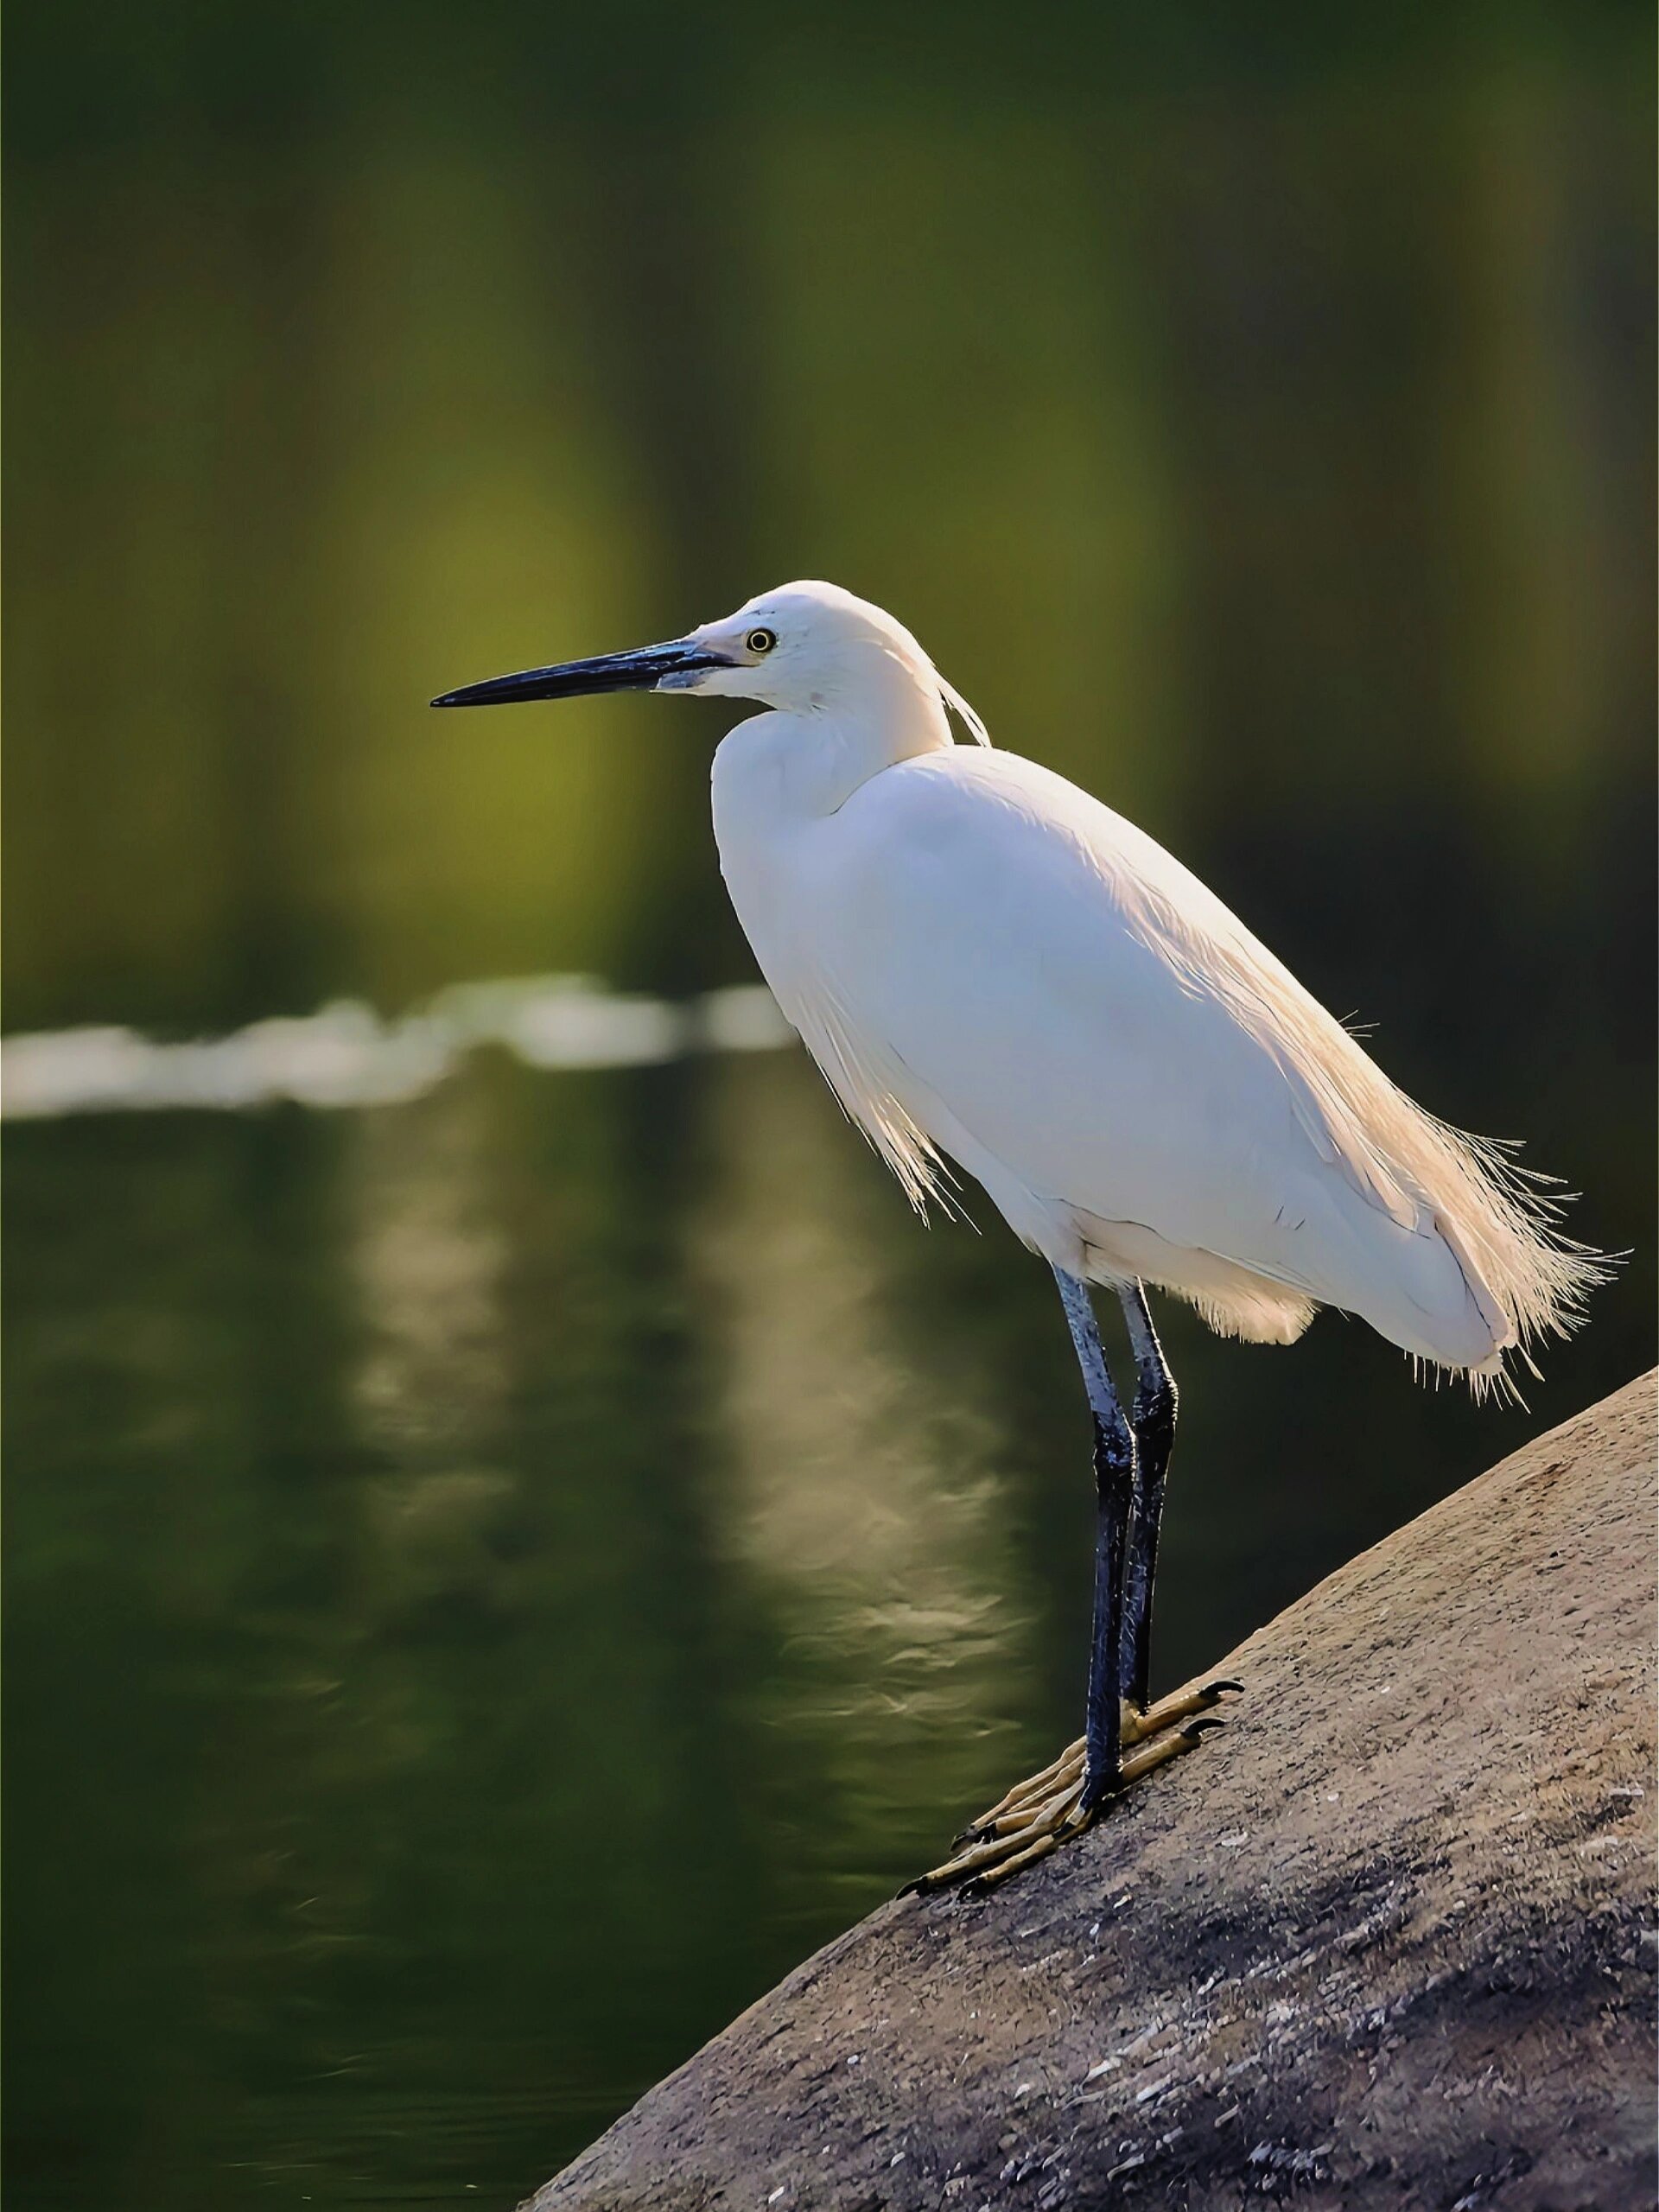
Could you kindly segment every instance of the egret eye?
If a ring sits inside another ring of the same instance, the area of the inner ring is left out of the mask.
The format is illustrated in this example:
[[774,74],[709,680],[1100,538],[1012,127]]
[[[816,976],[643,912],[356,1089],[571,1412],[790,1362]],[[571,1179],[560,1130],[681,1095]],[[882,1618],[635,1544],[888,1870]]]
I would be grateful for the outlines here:
[[749,632],[746,642],[748,649],[758,655],[763,655],[772,650],[777,642],[776,634],[767,628],[757,628]]

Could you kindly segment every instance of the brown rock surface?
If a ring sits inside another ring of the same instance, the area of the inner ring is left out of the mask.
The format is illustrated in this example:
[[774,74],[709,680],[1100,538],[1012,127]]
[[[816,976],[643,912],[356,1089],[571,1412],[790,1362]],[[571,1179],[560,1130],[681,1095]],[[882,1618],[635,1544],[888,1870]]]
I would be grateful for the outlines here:
[[805,1964],[638,2105],[532,2201],[536,2212],[635,2207],[918,2208],[1293,2205],[1612,2212],[1653,2204],[1655,1378],[1650,1375],[1522,1450],[1327,1580],[1217,1666],[1249,1686],[1225,1732],[1139,1788],[1090,1834],[981,1902],[915,1897],[886,1905]]

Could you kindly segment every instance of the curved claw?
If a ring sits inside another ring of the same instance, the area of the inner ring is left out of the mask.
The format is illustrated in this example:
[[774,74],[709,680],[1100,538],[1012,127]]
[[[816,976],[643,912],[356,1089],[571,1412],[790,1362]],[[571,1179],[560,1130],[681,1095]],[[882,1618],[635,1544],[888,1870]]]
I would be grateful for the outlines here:
[[1109,1787],[1085,1789],[1084,1744],[1078,1740],[1040,1773],[1012,1789],[995,1806],[957,1834],[950,1859],[905,1885],[897,1896],[931,1895],[953,1886],[962,1897],[981,1897],[1084,1831],[1127,1787],[1200,1742],[1205,1731],[1225,1726],[1224,1716],[1208,1710],[1225,1693],[1243,1690],[1236,1681],[1217,1680],[1195,1689],[1173,1694],[1142,1713],[1125,1706],[1122,1734],[1122,1755]]

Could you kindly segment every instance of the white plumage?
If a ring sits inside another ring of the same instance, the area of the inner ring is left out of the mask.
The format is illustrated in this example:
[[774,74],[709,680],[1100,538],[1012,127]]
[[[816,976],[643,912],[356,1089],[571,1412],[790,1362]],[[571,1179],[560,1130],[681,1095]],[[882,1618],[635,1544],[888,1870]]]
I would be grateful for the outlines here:
[[[768,594],[670,644],[504,677],[445,695],[439,706],[487,704],[627,688],[696,690],[753,700],[771,709],[739,725],[717,748],[712,779],[715,834],[729,893],[767,982],[843,1104],[919,1206],[940,1191],[947,1157],[979,1179],[1017,1235],[1069,1277],[1127,1288],[1147,1282],[1188,1298],[1216,1328],[1259,1340],[1293,1341],[1321,1302],[1355,1312],[1417,1359],[1488,1382],[1542,1332],[1570,1328],[1604,1265],[1556,1231],[1552,1206],[1498,1146],[1459,1134],[1421,1110],[1206,887],[1146,835],[1059,776],[991,744],[982,722],[893,617],[830,584],[802,582]],[[957,713],[976,743],[954,744],[946,710]]]
[[[943,1154],[977,1179],[1020,1238],[1067,1273],[1104,1284],[1142,1280],[1187,1297],[1217,1329],[1263,1341],[1293,1341],[1322,1302],[1355,1313],[1417,1358],[1486,1381],[1541,1331],[1569,1327],[1599,1265],[1554,1232],[1548,1210],[1497,1147],[1452,1131],[1420,1109],[1210,891],[1154,841],[1078,788],[1030,760],[995,749],[906,631],[880,611],[828,584],[802,582],[765,595],[688,641],[744,658],[694,688],[766,698],[775,710],[740,725],[718,748],[712,785],[721,870],[763,973],[840,1099],[919,1205],[939,1188]],[[952,743],[945,701],[962,709],[980,744]]]
[[[1146,835],[1046,768],[991,747],[984,726],[893,618],[827,583],[795,583],[666,645],[492,679],[435,702],[463,706],[639,687],[698,690],[756,700],[769,709],[731,731],[715,755],[712,803],[721,867],[741,921],[774,994],[842,1103],[919,1207],[941,1190],[949,1159],[978,1179],[1014,1231],[1052,1265],[1093,1419],[1096,1498],[1095,1584],[1084,1737],[998,1802],[916,1886],[1002,1880],[1083,1830],[1116,1790],[1192,1746],[1233,1684],[1217,1681],[1150,1702],[1151,1600],[1178,1401],[1143,1288],[1152,1283],[1190,1300],[1216,1328],[1262,1341],[1293,1341],[1323,1302],[1357,1313],[1414,1357],[1490,1386],[1541,1332],[1570,1327],[1601,1263],[1558,1235],[1548,1208],[1498,1147],[1453,1131],[1419,1109],[1207,888]],[[1126,1411],[1103,1347],[1088,1283],[1118,1291],[1138,1382]],[[946,709],[962,716],[976,744],[953,743]]]

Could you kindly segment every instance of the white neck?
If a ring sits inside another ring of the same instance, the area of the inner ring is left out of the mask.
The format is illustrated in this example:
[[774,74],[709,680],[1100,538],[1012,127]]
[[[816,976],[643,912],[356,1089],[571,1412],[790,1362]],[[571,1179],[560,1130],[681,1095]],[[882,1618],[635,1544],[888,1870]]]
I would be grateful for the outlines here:
[[887,661],[880,686],[861,683],[855,695],[817,700],[804,710],[768,712],[744,721],[731,732],[715,752],[714,778],[717,836],[721,830],[721,815],[734,804],[741,814],[758,803],[767,813],[810,817],[833,814],[868,779],[898,762],[945,747],[953,742],[939,691],[894,662]]

